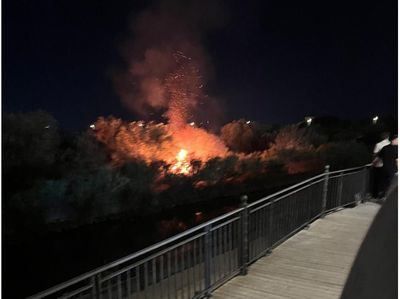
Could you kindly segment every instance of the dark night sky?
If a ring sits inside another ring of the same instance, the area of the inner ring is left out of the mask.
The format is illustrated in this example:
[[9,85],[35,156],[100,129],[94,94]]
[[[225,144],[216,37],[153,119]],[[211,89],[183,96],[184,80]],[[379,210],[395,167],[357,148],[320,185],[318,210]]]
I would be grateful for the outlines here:
[[[394,114],[397,109],[397,60],[396,6],[395,1],[280,1],[227,1],[225,5],[228,17],[225,26],[210,32],[204,38],[204,43],[214,67],[215,75],[209,86],[209,94],[221,98],[221,105],[225,111],[226,121],[242,117],[272,123],[297,122],[307,115],[332,115],[347,118],[369,117],[375,114]],[[3,5],[3,111],[12,112],[42,109],[52,113],[62,126],[69,129],[77,129],[85,127],[99,116],[112,114],[126,118],[136,118],[133,114],[123,107],[114,90],[110,74],[114,67],[122,64],[118,47],[127,36],[129,20],[148,7],[150,1],[116,1],[94,0],[79,1],[25,0],[4,0]]]

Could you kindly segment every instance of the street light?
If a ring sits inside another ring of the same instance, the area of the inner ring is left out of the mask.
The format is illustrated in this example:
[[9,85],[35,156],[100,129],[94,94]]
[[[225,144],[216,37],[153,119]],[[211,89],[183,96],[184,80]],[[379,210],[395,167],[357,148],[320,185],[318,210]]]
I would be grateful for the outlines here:
[[309,126],[312,124],[313,118],[314,117],[309,116],[307,117],[305,117],[305,121],[308,127]]

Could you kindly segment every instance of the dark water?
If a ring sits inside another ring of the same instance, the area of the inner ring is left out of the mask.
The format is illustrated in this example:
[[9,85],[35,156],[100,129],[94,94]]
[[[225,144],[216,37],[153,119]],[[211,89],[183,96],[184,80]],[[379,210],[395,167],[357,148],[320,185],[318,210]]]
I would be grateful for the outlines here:
[[[238,207],[239,203],[239,196],[231,196],[206,202],[177,207],[172,210],[162,212],[156,215],[115,220],[110,220],[65,231],[48,233],[40,236],[34,235],[27,235],[22,237],[23,241],[17,242],[3,238],[3,298],[22,298],[31,295],[86,272],[151,245],[164,239]],[[256,200],[283,188],[288,185],[281,185],[273,188],[266,188],[248,193],[250,199]]]

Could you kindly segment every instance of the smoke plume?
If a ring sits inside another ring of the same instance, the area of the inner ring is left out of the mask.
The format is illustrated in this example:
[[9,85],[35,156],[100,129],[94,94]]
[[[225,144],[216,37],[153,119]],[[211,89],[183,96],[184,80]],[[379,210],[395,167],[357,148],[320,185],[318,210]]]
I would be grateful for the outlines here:
[[161,112],[168,120],[172,127],[180,128],[188,122],[192,120],[200,102],[206,106],[207,98],[205,91],[206,79],[212,71],[205,49],[202,45],[202,38],[207,31],[221,25],[225,19],[222,8],[217,1],[161,1],[155,6],[150,8],[139,15],[131,25],[131,36],[123,46],[123,55],[128,67],[115,78],[116,88],[124,105],[138,113],[145,116],[151,111]]

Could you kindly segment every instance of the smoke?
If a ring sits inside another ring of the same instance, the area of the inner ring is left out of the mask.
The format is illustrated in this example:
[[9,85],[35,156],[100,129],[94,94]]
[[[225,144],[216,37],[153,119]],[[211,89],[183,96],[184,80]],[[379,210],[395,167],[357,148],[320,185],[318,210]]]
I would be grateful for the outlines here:
[[127,68],[114,77],[116,89],[124,105],[130,109],[144,116],[151,112],[156,111],[163,114],[170,124],[177,129],[181,128],[188,122],[193,120],[199,105],[207,105],[208,98],[205,92],[206,81],[212,72],[212,68],[202,43],[202,38],[207,31],[220,26],[225,22],[226,18],[223,8],[218,1],[162,1],[140,14],[131,25],[131,35],[122,47],[122,54],[127,64]]

